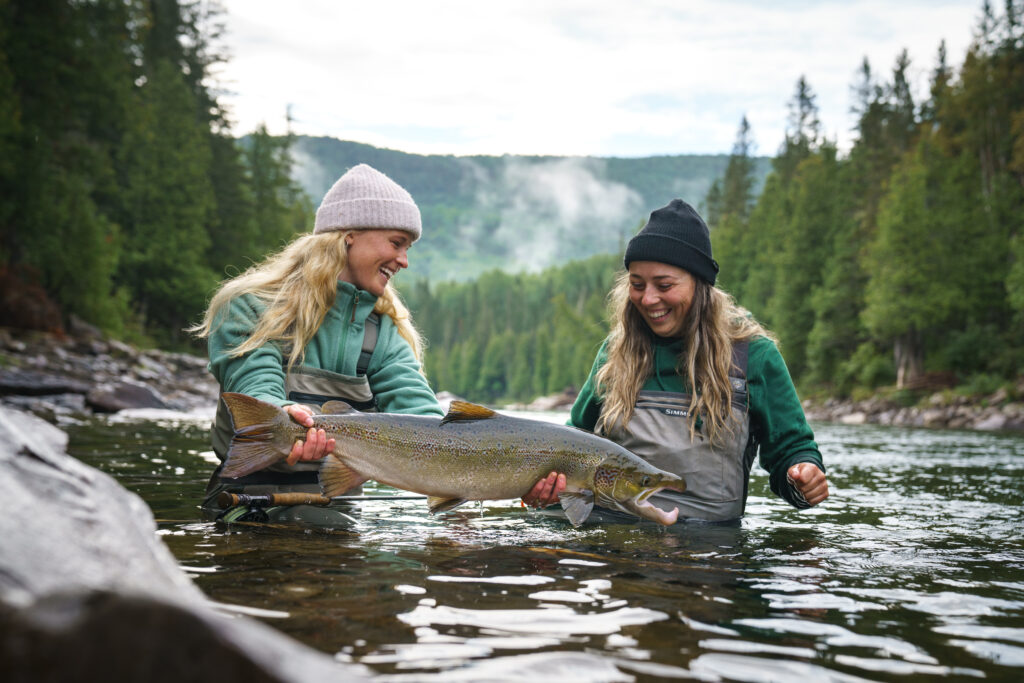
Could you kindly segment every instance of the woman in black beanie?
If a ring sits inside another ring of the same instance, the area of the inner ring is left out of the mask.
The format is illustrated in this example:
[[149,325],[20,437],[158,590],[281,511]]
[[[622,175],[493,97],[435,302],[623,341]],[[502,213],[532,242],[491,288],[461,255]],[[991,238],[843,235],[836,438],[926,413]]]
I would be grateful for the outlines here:
[[[679,198],[652,213],[647,224],[627,245],[622,273],[612,293],[613,326],[572,409],[569,424],[610,438],[659,467],[685,477],[686,492],[663,491],[649,500],[669,511],[678,506],[680,520],[719,522],[740,519],[745,506],[749,473],[755,456],[770,474],[771,489],[799,509],[816,505],[829,496],[822,459],[785,364],[772,336],[726,293],[714,286],[719,267],[712,257],[709,229],[695,210]],[[564,477],[553,472],[523,498],[526,503],[540,507],[554,503],[564,486]]]

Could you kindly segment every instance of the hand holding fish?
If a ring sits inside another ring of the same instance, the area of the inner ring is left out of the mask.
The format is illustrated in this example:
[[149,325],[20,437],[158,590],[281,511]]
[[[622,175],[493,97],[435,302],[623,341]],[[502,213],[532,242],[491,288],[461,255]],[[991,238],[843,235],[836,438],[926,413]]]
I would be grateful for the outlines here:
[[286,407],[285,410],[293,420],[302,425],[309,428],[305,441],[298,439],[293,446],[287,458],[287,464],[292,465],[299,461],[311,461],[321,459],[333,451],[335,446],[335,439],[328,438],[324,429],[318,429],[314,428],[313,410],[307,406],[299,404],[293,404]]
[[524,504],[536,508],[546,507],[559,502],[559,495],[566,489],[566,479],[565,475],[553,471],[546,477],[538,481],[536,485],[525,495],[522,498]]
[[813,463],[803,462],[794,465],[787,470],[787,477],[790,482],[803,496],[809,505],[813,506],[825,500],[829,496],[826,474]]

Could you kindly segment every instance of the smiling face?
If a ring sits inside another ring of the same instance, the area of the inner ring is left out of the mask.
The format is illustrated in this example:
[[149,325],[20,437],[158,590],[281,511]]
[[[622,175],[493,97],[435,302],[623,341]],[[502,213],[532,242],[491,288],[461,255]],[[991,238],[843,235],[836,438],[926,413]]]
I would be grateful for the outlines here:
[[389,280],[401,269],[408,267],[407,251],[413,242],[411,234],[401,230],[390,230],[373,229],[355,231],[348,235],[345,241],[348,248],[346,266],[338,277],[378,297],[382,295]]
[[679,337],[684,333],[686,317],[693,302],[697,280],[688,272],[675,266],[658,262],[646,261],[635,261],[629,264],[629,296],[631,302],[654,333],[661,337]]

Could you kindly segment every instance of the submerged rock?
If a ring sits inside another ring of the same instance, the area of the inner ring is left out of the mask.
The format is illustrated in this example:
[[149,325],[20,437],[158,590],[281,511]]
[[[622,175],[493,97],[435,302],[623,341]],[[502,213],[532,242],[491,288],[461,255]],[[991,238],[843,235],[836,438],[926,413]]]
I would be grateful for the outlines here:
[[73,680],[248,680],[261,681],[360,680],[368,678],[365,668],[340,663],[246,617],[228,618],[214,610],[156,535],[156,522],[145,503],[108,476],[67,455],[65,433],[33,416],[0,405],[0,476],[5,481],[7,513],[0,517],[0,681]]
[[98,412],[109,413],[127,409],[148,408],[168,408],[167,404],[159,394],[147,385],[133,382],[123,381],[115,383],[100,385],[90,390],[85,398],[88,405]]

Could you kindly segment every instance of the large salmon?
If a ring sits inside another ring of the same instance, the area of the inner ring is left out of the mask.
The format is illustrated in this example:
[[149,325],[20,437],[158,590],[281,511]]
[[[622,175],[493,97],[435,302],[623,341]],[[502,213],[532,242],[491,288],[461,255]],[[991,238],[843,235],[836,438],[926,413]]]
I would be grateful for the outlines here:
[[[325,458],[319,474],[324,495],[336,496],[370,479],[390,486],[427,495],[431,513],[452,509],[468,500],[521,498],[542,478],[554,470],[565,474],[567,485],[559,500],[572,524],[580,525],[590,514],[595,504],[669,525],[675,522],[679,511],[666,512],[648,502],[648,497],[665,487],[683,492],[685,485],[683,478],[655,467],[611,441],[571,427],[501,415],[485,407],[455,400],[445,418],[396,414],[355,412],[342,402],[328,402],[321,408],[325,414],[314,416],[314,424],[337,442],[333,453]],[[221,396],[233,417],[235,432],[220,476],[239,478],[286,458],[296,440],[305,437],[306,430],[279,407],[242,394],[225,393]]]

